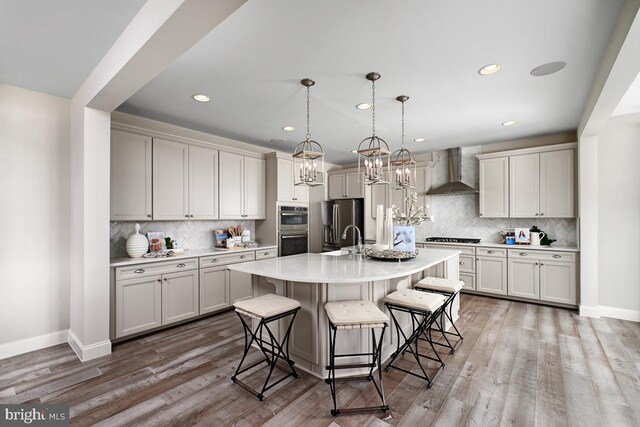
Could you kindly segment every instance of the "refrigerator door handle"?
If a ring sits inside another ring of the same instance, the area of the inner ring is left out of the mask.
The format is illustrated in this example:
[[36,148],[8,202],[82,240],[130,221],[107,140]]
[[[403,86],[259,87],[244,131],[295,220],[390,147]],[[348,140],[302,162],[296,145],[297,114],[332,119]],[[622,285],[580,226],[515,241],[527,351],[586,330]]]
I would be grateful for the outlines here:
[[333,207],[334,221],[333,220],[334,225],[333,230],[333,243],[339,243],[338,236],[340,226],[339,223],[339,205],[335,204]]

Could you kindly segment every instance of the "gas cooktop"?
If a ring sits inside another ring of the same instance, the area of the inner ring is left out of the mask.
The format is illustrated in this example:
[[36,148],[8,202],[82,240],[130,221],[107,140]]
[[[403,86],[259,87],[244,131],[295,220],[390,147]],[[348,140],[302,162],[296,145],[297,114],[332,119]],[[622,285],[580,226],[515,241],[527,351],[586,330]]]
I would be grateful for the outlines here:
[[426,237],[426,242],[434,242],[457,243],[461,243],[476,244],[480,243],[480,239],[470,238],[465,238],[445,237],[428,237],[427,239]]

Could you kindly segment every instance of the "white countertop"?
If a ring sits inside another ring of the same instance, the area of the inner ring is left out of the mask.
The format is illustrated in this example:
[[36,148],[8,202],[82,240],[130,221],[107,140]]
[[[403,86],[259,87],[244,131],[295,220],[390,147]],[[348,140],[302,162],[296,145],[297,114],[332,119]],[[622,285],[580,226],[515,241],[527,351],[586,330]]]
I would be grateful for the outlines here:
[[404,262],[390,261],[381,261],[369,259],[365,255],[341,255],[337,256],[332,253],[316,254],[303,254],[272,259],[261,260],[229,265],[228,269],[270,278],[288,281],[312,283],[357,283],[397,278],[417,273],[425,269],[457,256],[460,252],[452,250],[442,249],[420,248],[416,258]]
[[243,252],[277,248],[277,245],[264,245],[260,244],[258,247],[250,248],[237,248],[233,249],[217,248],[211,248],[187,250],[172,257],[146,258],[131,258],[127,257],[115,258],[110,258],[110,267],[115,267],[139,264],[143,264],[156,262],[169,261],[179,259],[195,258],[204,256],[225,254],[228,253],[239,253]]
[[522,250],[550,251],[563,252],[580,252],[579,248],[568,246],[536,246],[516,244],[517,245],[509,245],[482,241],[478,244],[466,243],[440,242],[427,242],[423,240],[416,240],[416,244],[422,244],[442,246],[451,246],[474,247],[483,247],[500,248]]

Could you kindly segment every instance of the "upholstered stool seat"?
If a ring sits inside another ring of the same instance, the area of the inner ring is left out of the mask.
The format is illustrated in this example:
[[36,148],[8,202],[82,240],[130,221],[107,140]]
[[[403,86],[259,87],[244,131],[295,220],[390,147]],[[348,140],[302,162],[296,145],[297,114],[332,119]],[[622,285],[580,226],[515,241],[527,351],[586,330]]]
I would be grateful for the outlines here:
[[[426,277],[414,284],[414,288],[425,293],[433,295],[441,295],[445,297],[442,313],[450,322],[455,332],[449,332],[444,329],[445,325],[444,319],[436,319],[434,323],[437,328],[441,333],[447,343],[445,344],[435,342],[436,345],[449,348],[451,353],[454,353],[456,348],[464,339],[460,332],[453,321],[452,316],[452,309],[454,300],[464,285],[464,281],[450,279],[431,277]],[[457,342],[453,346],[447,336],[453,336],[458,338]]]
[[[243,326],[245,338],[244,353],[235,373],[231,378],[233,382],[241,386],[262,400],[266,391],[290,377],[298,378],[298,374],[294,367],[294,362],[290,360],[288,346],[291,329],[297,313],[301,306],[299,301],[273,294],[268,294],[262,296],[246,300],[237,301],[234,306]],[[269,371],[261,390],[257,391],[239,379],[239,375],[261,364],[267,363]],[[285,333],[279,339],[270,328],[269,324],[287,317],[291,317]],[[251,347],[255,343],[264,357],[249,366],[242,368]],[[284,366],[277,366],[286,374],[279,379],[270,383],[271,376],[279,361],[285,362]],[[252,321],[247,322],[243,315],[255,320],[258,324],[254,330],[251,326]]]
[[[371,301],[357,301],[329,302],[325,304],[325,311],[327,315],[329,326],[329,364],[326,368],[329,374],[325,381],[330,385],[333,403],[331,414],[335,416],[346,413],[381,410],[386,412],[390,408],[386,403],[382,381],[381,356],[381,349],[385,330],[389,323],[389,317],[383,312]],[[373,383],[381,400],[380,406],[339,409],[337,404],[336,381],[355,381],[357,380],[367,380]],[[342,330],[353,329],[371,329],[371,351],[363,353],[336,354],[336,338],[338,329]],[[356,376],[336,378],[336,370],[345,369],[357,369],[359,368],[369,368],[368,374]],[[351,358],[364,356],[372,358],[370,362],[356,363],[351,363],[339,365],[335,363],[337,358]],[[377,366],[378,372],[377,382],[373,376],[373,371]],[[381,329],[380,336],[376,338],[375,329]]]
[[[445,365],[435,349],[431,333],[431,326],[440,314],[444,305],[445,299],[444,295],[422,292],[412,289],[402,289],[387,295],[384,300],[395,325],[397,340],[397,347],[385,369],[387,371],[393,368],[422,379],[426,380],[429,388],[432,386],[435,377]],[[403,368],[395,363],[398,358],[405,354],[405,352],[411,353],[420,369],[421,374]],[[439,366],[433,377],[429,376],[421,362],[423,358],[438,362]],[[418,343],[421,337],[429,343],[435,357],[419,352]],[[405,313],[409,315],[411,321],[411,325],[403,325],[396,313]],[[412,327],[408,336],[404,331],[407,326]]]

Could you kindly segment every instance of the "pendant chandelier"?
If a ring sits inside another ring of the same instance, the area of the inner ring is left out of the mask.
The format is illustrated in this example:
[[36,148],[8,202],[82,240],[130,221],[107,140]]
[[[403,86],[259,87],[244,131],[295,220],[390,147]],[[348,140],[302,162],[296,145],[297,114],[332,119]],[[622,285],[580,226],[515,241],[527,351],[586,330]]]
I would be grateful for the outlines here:
[[362,182],[368,185],[379,184],[389,184],[388,175],[390,170],[389,157],[390,151],[386,142],[375,134],[375,82],[382,76],[378,73],[372,72],[366,75],[366,78],[372,82],[372,136],[364,139],[360,143],[357,150],[358,158],[358,172]]
[[313,80],[306,78],[301,80],[301,84],[306,87],[307,91],[307,126],[306,139],[298,144],[295,148],[293,153],[294,165],[295,185],[312,186],[319,186],[324,184],[324,153],[321,145],[317,142],[311,139],[310,128],[310,87],[316,83]]
[[404,127],[405,102],[410,98],[405,95],[396,97],[396,100],[401,102],[402,108],[402,125],[401,148],[392,153],[390,162],[394,171],[396,189],[415,189],[416,175],[416,163],[414,158],[410,151],[404,147],[405,139],[405,125]]

